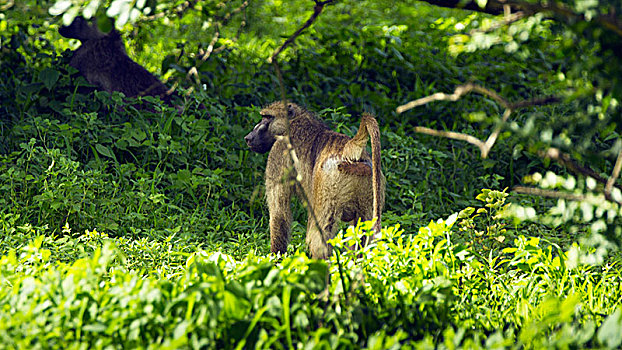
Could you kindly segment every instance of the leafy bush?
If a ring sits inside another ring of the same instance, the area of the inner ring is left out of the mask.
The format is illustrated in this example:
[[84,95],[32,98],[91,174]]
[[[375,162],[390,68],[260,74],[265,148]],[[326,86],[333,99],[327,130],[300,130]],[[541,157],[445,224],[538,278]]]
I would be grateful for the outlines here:
[[[602,270],[578,263],[569,268],[567,253],[552,246],[540,247],[539,239],[519,237],[499,255],[485,257],[463,244],[451,243],[461,225],[456,214],[447,219],[432,222],[415,234],[406,234],[397,226],[384,229],[380,239],[358,251],[347,248],[369,233],[372,223],[364,222],[334,239],[336,253],[329,263],[309,259],[297,253],[277,261],[251,254],[240,261],[222,253],[175,253],[168,241],[154,246],[152,265],[136,265],[131,261],[148,261],[122,239],[112,239],[92,230],[71,240],[53,240],[40,235],[0,258],[0,276],[7,286],[0,293],[0,299],[5,306],[0,313],[3,342],[19,347],[79,347],[100,348],[109,346],[194,348],[199,347],[224,347],[289,348],[293,346],[342,348],[383,348],[439,342],[445,345],[480,347],[498,345],[517,347],[600,346],[618,347],[622,339],[613,331],[622,321],[616,308],[620,295],[620,273],[610,267]],[[66,251],[69,245],[93,252],[69,262],[59,261],[58,251]],[[498,205],[504,199],[488,195]]]

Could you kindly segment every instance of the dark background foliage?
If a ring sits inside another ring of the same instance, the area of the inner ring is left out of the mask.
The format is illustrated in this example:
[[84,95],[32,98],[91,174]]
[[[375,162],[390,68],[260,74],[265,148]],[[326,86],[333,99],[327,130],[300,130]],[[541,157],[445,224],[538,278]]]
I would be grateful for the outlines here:
[[[103,346],[234,347],[311,347],[384,348],[413,345],[550,347],[617,347],[622,341],[614,331],[619,325],[620,278],[615,244],[619,241],[619,190],[607,194],[604,183],[593,183],[581,172],[541,155],[552,146],[604,178],[610,178],[619,153],[620,56],[618,28],[606,24],[620,12],[619,4],[554,2],[554,9],[535,2],[516,3],[511,12],[525,15],[516,21],[496,15],[494,0],[474,12],[432,5],[457,7],[446,2],[337,1],[325,7],[318,19],[278,56],[286,97],[318,113],[331,128],[353,136],[362,111],[376,114],[382,131],[382,165],[387,181],[383,239],[360,262],[360,256],[338,249],[330,265],[304,258],[305,207],[295,202],[291,255],[277,262],[268,255],[267,213],[262,182],[266,156],[249,152],[242,137],[258,122],[260,107],[281,97],[277,74],[267,59],[313,12],[313,1],[219,2],[215,1],[58,1],[0,2],[0,138],[0,264],[3,341],[18,347]],[[134,99],[95,90],[67,63],[78,43],[59,36],[58,27],[78,14],[115,18],[129,56],[178,90],[177,109],[150,97]],[[439,92],[450,94],[464,83],[480,84],[511,102],[556,95],[560,102],[518,109],[502,123],[503,106],[488,95],[468,94],[456,101],[434,101],[398,115],[397,106]],[[499,125],[503,129],[488,158],[482,159],[477,147],[461,141],[415,133],[416,126],[459,132],[484,139]],[[551,198],[518,194],[514,189],[526,185],[556,191]]]

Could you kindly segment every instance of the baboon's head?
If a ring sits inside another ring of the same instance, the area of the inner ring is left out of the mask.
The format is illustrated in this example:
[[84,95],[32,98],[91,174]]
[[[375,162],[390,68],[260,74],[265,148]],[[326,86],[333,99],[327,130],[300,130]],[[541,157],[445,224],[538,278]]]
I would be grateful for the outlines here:
[[249,134],[245,136],[245,141],[252,151],[263,154],[271,150],[277,136],[282,136],[286,134],[288,120],[300,114],[305,110],[293,103],[288,103],[285,110],[282,102],[278,101],[271,104],[261,110],[262,119]]
[[89,21],[82,17],[78,16],[73,20],[71,24],[67,26],[63,26],[59,28],[59,34],[64,37],[69,38],[77,39],[84,43],[84,42],[89,40],[102,38],[107,35],[98,30],[95,20]]
[[261,122],[256,125],[250,133],[245,136],[245,140],[250,149],[254,152],[262,154],[267,152],[271,149],[273,145],[277,138],[270,132],[270,126],[274,119],[274,118],[264,116],[261,121]]

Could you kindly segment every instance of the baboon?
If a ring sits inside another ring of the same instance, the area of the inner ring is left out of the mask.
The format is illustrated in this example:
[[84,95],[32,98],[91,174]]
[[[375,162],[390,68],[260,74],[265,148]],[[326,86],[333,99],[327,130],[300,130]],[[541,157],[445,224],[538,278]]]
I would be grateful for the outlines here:
[[[327,259],[332,252],[332,247],[326,242],[335,236],[339,221],[356,224],[359,218],[366,220],[377,218],[374,229],[377,234],[380,230],[380,219],[385,197],[385,178],[381,171],[380,156],[380,135],[378,125],[374,117],[363,113],[357,134],[351,139],[345,135],[332,131],[312,113],[293,103],[288,103],[286,109],[282,102],[274,102],[261,110],[262,119],[244,139],[252,151],[259,153],[269,152],[265,173],[266,198],[269,207],[271,251],[285,253],[290,239],[292,216],[290,205],[291,196],[295,193],[299,196],[303,195],[293,180],[291,171],[293,164],[285,138],[279,136],[287,135],[287,123],[289,119],[289,132],[291,143],[299,160],[299,168],[294,170],[301,178],[302,189],[307,196],[310,206],[308,216],[306,242],[313,258]],[[368,138],[371,139],[372,157],[365,150]]]
[[74,52],[69,64],[76,69],[92,84],[103,90],[110,92],[115,91],[123,92],[127,97],[145,96],[143,95],[158,96],[170,104],[170,95],[166,86],[157,78],[140,65],[132,60],[127,54],[119,32],[113,28],[111,32],[105,34],[99,30],[94,20],[90,22],[82,17],[76,17],[69,26],[64,26],[59,29],[59,33],[62,37],[79,39],[82,45]]

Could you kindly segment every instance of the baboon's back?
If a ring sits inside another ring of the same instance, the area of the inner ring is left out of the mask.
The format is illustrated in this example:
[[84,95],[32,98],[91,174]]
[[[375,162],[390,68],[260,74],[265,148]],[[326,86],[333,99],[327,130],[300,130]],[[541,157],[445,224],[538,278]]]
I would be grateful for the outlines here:
[[162,82],[141,66],[128,57],[125,51],[123,43],[118,32],[114,31],[103,37],[83,42],[81,47],[77,49],[69,64],[79,70],[89,82],[108,92],[117,91],[123,92],[126,96],[131,97],[149,95],[167,98],[167,88]]

